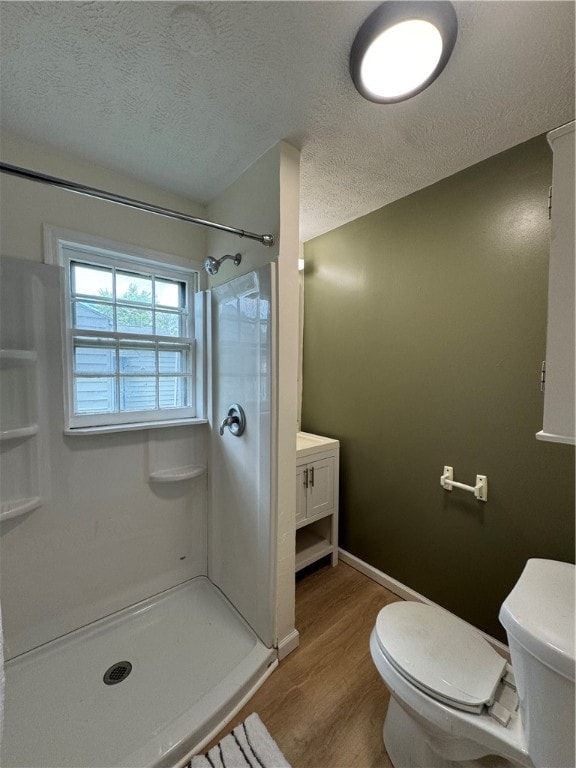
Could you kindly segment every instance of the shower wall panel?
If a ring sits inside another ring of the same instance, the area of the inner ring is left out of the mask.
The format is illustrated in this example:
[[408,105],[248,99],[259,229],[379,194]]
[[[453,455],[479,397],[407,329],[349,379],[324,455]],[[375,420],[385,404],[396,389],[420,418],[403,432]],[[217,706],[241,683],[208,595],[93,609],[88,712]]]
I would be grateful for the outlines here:
[[[275,500],[272,479],[275,418],[274,354],[275,320],[275,264],[269,264],[211,290],[212,342],[211,346],[212,390],[211,510],[209,528],[209,575],[242,614],[266,645],[273,646],[275,637],[274,612],[276,537],[275,516],[272,511]],[[227,428],[219,435],[220,424],[233,403],[241,405],[246,415],[246,430],[241,436],[234,436]]]
[[[175,467],[207,465],[207,425],[200,425],[78,436],[64,436],[62,347],[60,323],[60,268],[21,259],[2,258],[1,336],[2,356],[2,432],[2,471],[0,490],[3,514],[12,510],[15,502],[37,499],[40,504],[15,517],[4,516],[0,525],[0,589],[7,658],[14,656],[207,571],[207,483],[205,474],[172,482],[155,482],[150,476]],[[36,434],[19,436],[13,430],[37,424]],[[16,390],[24,379],[30,393]]]

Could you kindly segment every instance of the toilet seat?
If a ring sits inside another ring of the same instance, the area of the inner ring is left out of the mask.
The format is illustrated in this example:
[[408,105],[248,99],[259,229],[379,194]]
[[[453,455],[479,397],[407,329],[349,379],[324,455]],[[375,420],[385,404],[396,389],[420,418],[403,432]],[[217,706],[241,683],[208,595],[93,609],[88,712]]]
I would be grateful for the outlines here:
[[[489,710],[483,708],[479,714],[462,710],[450,704],[442,702],[418,687],[392,663],[383,651],[374,625],[370,640],[370,652],[377,669],[391,695],[389,707],[395,707],[407,712],[410,719],[416,723],[422,738],[407,737],[410,743],[409,752],[418,751],[423,743],[434,743],[450,749],[449,760],[463,762],[488,754],[506,758],[516,767],[535,768],[527,753],[525,735],[519,710],[512,711],[509,723],[505,725],[491,716]],[[393,741],[399,740],[401,752],[396,752],[390,742],[390,736],[384,739],[387,751],[390,747],[395,754],[405,755],[405,736],[402,732],[394,736]],[[434,766],[434,761],[422,761],[419,757],[411,762],[402,757],[396,760],[397,765],[419,765]],[[394,765],[394,757],[390,757]]]
[[491,707],[498,687],[506,671],[506,661],[475,631],[467,624],[439,608],[419,603],[406,601],[390,604],[381,610],[376,621],[375,633],[379,648],[394,668],[414,685],[431,697],[451,707],[467,712],[480,714],[485,706]]

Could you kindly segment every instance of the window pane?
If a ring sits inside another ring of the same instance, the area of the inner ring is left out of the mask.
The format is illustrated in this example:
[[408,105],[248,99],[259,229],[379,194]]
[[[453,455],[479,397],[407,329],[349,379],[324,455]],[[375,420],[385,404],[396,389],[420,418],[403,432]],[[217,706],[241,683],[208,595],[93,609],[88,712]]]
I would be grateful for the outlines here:
[[136,308],[138,307],[127,307],[117,306],[117,331],[121,332],[153,334],[152,321],[153,314],[151,310]]
[[106,304],[93,302],[75,301],[73,304],[73,323],[74,327],[90,330],[95,330],[108,331],[113,330],[113,320],[114,308],[112,304]]
[[162,409],[186,407],[188,404],[189,377],[161,377],[159,387],[159,407]]
[[191,415],[195,402],[194,366],[195,350],[192,337],[195,279],[193,271],[158,265],[120,246],[101,250],[92,242],[86,251],[80,244],[72,246],[60,240],[68,268],[66,287],[68,302],[67,368],[69,400],[67,411],[71,428],[89,426],[130,423],[166,418],[172,408]]
[[116,271],[116,301],[127,301],[151,305],[152,301],[152,279],[135,273]]
[[76,373],[84,373],[101,374],[114,373],[116,370],[116,358],[115,347],[95,344],[83,344],[80,342],[75,342],[74,353],[74,368]]
[[152,410],[157,408],[156,401],[156,389],[157,381],[155,377],[120,377],[120,411]]
[[260,329],[260,324],[256,322],[249,322],[243,321],[240,325],[240,341],[246,343],[250,342],[255,344],[259,341]]
[[182,316],[176,313],[162,312],[156,311],[156,334],[162,336],[181,336],[186,335],[181,327]]
[[120,372],[124,374],[156,373],[156,355],[154,346],[143,346],[141,347],[127,347],[121,346],[119,351],[120,365]]
[[75,414],[79,415],[93,413],[108,413],[117,411],[115,380],[113,377],[76,377],[74,380],[74,388]]
[[187,364],[188,352],[186,349],[178,348],[171,348],[163,345],[159,350],[159,373],[185,373],[187,370]]
[[112,270],[104,267],[99,267],[88,265],[83,265],[72,262],[71,267],[72,293],[98,297],[107,297],[111,299],[113,296]]
[[158,278],[155,282],[156,298],[156,304],[176,308],[184,307],[185,295],[182,283],[167,280]]

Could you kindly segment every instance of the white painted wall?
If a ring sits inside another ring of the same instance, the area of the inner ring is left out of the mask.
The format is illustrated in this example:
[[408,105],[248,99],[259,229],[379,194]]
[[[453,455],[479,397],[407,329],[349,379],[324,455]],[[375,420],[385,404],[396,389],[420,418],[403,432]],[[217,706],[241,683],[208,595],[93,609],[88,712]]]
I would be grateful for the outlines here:
[[272,247],[266,247],[259,242],[211,229],[207,236],[207,254],[217,259],[226,254],[241,253],[242,263],[237,267],[230,261],[224,262],[218,274],[209,278],[209,286],[218,285],[239,275],[252,271],[278,257],[280,250],[280,242],[279,238],[281,193],[280,178],[282,160],[285,153],[295,149],[284,143],[278,143],[252,165],[228,188],[215,200],[207,206],[208,218],[212,221],[223,223],[259,234],[273,234],[276,240]]
[[211,278],[211,284],[216,285],[257,268],[273,260],[277,260],[278,294],[278,335],[276,396],[277,400],[277,454],[272,457],[274,487],[272,508],[277,536],[276,569],[276,638],[281,647],[298,643],[294,625],[295,495],[295,478],[297,411],[298,324],[299,190],[299,151],[283,141],[270,150],[255,163],[208,208],[208,218],[261,234],[275,234],[275,245],[269,249],[256,241],[239,239],[220,232],[210,232],[208,236],[208,254],[218,259],[225,253],[242,253],[242,264],[238,267],[225,261],[217,277]]
[[299,254],[299,153],[291,146],[282,143],[280,165],[280,234],[278,263],[279,301],[278,323],[279,327],[278,386],[278,495],[277,630],[281,657],[297,645],[297,634],[294,628],[295,580],[295,518],[296,492],[295,469],[297,418],[297,393],[299,298],[298,260]]
[[[42,223],[48,223],[162,252],[172,253],[192,261],[203,261],[207,240],[206,230],[188,223],[166,219],[136,210],[7,175],[0,174],[0,220],[2,224],[0,239],[1,255],[42,261]],[[96,166],[79,158],[25,141],[19,137],[3,132],[0,153],[2,161],[154,204],[204,218],[207,214],[202,206],[187,199],[150,186],[108,169]]]

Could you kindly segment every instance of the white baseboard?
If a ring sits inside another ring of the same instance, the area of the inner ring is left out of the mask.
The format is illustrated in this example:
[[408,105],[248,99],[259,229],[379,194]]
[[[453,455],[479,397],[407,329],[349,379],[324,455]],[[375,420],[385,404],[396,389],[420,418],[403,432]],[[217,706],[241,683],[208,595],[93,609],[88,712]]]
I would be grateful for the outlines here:
[[[447,610],[393,578],[344,550],[339,548],[339,558],[344,562],[403,599],[424,603],[438,608],[449,613]],[[510,662],[510,654],[508,646],[499,641],[466,622],[477,632],[484,637],[489,644]]]
[[299,646],[299,633],[295,628],[292,631],[278,642],[278,660],[280,661],[284,658]]

